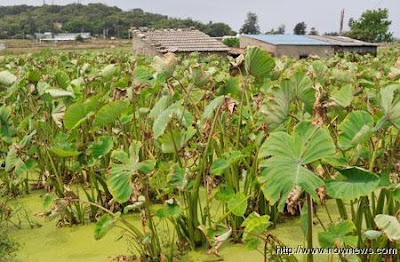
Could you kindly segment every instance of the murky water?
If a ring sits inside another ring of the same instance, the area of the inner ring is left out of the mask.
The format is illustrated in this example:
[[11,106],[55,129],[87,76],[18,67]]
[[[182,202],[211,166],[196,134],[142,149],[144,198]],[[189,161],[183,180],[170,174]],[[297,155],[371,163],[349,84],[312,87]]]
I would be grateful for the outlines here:
[[[57,228],[54,221],[46,221],[42,218],[33,216],[33,214],[43,211],[43,199],[40,191],[18,199],[18,204],[27,210],[33,222],[42,224],[41,227],[30,229],[27,224],[23,224],[23,229],[10,231],[10,235],[21,244],[17,257],[19,261],[42,262],[83,261],[88,262],[93,261],[108,261],[108,257],[113,256],[130,254],[129,246],[124,239],[118,240],[121,234],[121,230],[115,229],[102,239],[97,242],[94,238],[94,224],[79,226]],[[279,225],[271,232],[286,244],[293,247],[303,244],[304,240],[301,230],[301,225],[299,217],[293,218],[286,218],[285,223]],[[227,243],[221,248],[220,255],[224,261],[242,262],[247,261],[263,261],[263,257],[259,252],[247,250],[244,245]],[[207,255],[205,249],[201,250],[188,252],[180,261],[215,261],[219,258],[211,255]],[[140,219],[138,214],[130,214],[127,219],[133,222],[140,228]],[[324,223],[328,223],[328,218],[325,210],[320,210],[319,215],[321,219]],[[316,233],[314,243],[318,243],[317,236],[317,232],[321,230],[321,226],[317,225],[314,227]],[[336,213],[336,208],[333,202],[328,202],[330,209]],[[337,215],[331,213],[336,220]],[[326,261],[326,257],[325,259],[317,261]],[[299,257],[300,261],[303,257]]]

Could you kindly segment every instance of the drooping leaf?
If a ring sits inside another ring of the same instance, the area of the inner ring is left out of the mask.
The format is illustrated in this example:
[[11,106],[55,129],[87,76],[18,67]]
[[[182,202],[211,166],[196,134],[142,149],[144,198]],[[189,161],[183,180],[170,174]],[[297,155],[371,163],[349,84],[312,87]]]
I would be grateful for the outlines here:
[[332,197],[337,199],[352,200],[364,196],[368,195],[377,188],[380,182],[380,178],[375,174],[361,168],[357,167],[352,167],[345,169],[337,169],[340,173],[339,177],[335,179],[326,181],[327,194]]
[[60,143],[50,149],[50,151],[58,156],[63,158],[72,157],[78,156],[81,152],[77,151],[73,146],[68,143]]
[[127,108],[129,104],[129,101],[125,100],[118,100],[109,103],[105,105],[96,113],[95,118],[93,124],[97,127],[102,127],[108,124],[110,124],[114,122]]
[[74,129],[80,126],[80,124],[93,114],[97,109],[101,103],[101,100],[97,97],[92,97],[83,102],[78,102],[69,106],[66,111],[63,119],[64,127],[69,130]]
[[266,215],[261,216],[254,212],[248,216],[243,222],[241,226],[245,228],[244,229],[243,240],[246,241],[253,239],[265,232],[272,223],[268,220],[270,220],[270,216]]
[[66,90],[70,83],[70,79],[67,73],[63,71],[57,71],[55,75],[56,81],[59,87]]
[[93,158],[98,159],[105,156],[107,154],[112,150],[113,146],[113,142],[112,137],[108,136],[105,136],[101,138],[100,137],[99,141],[93,142],[90,147],[92,156]]
[[355,228],[355,224],[351,221],[347,220],[337,224],[335,224],[328,227],[327,231],[318,233],[318,238],[322,248],[331,248],[338,247],[351,246],[355,247],[357,244],[357,236],[353,236],[351,235]]
[[262,48],[252,46],[254,47],[249,47],[246,49],[245,60],[245,67],[247,72],[251,75],[255,77],[256,79],[261,80],[266,77],[267,77],[270,72],[274,69],[275,65],[275,63],[274,58],[270,57],[267,51]]
[[170,78],[173,74],[175,70],[175,68],[177,64],[177,60],[175,54],[171,53],[166,53],[163,57],[155,56],[153,59],[153,63],[152,65],[154,70],[159,74],[163,75],[166,79]]
[[378,228],[381,229],[390,241],[399,241],[400,239],[400,224],[397,218],[393,216],[381,214],[380,214],[376,216],[374,220]]
[[242,216],[245,214],[247,207],[247,199],[243,192],[237,192],[228,202],[228,210],[237,216]]
[[0,86],[3,86],[8,87],[15,83],[17,79],[17,77],[13,74],[8,71],[1,71],[0,74]]
[[166,95],[167,96],[162,96],[157,102],[152,109],[148,115],[148,117],[152,119],[156,119],[160,114],[162,112],[167,108],[169,103],[170,97]]
[[339,146],[343,149],[349,149],[363,143],[373,133],[373,129],[374,121],[372,117],[368,112],[362,111],[353,111],[341,122],[338,128],[339,130]]
[[115,219],[108,215],[104,215],[97,221],[94,232],[95,238],[97,240],[99,240],[105,236],[115,225]]
[[322,180],[305,166],[313,162],[324,158],[333,157],[335,150],[333,141],[329,133],[326,128],[314,126],[308,121],[303,121],[296,126],[292,134],[280,131],[271,133],[269,137],[261,147],[259,153],[259,158],[263,158],[271,155],[271,157],[261,162],[261,166],[265,167],[260,176],[259,180],[262,185],[262,189],[265,197],[273,204],[279,201],[279,209],[283,210],[288,195],[295,186],[299,186],[316,199],[318,198],[315,192],[315,190],[324,184]]
[[72,97],[74,98],[75,96],[73,92],[61,89],[47,89],[43,92],[49,95],[54,98],[65,97]]
[[171,105],[160,114],[159,115],[155,121],[154,121],[152,130],[153,130],[155,140],[156,139],[161,136],[164,132],[169,123],[174,116],[177,115],[179,116],[182,112],[183,107],[182,104],[183,100],[180,100]]
[[117,70],[117,65],[113,64],[110,64],[103,68],[99,75],[105,80],[107,81],[111,79],[113,77]]
[[331,98],[334,101],[338,104],[343,107],[348,107],[351,103],[353,99],[354,87],[352,84],[347,84],[345,85],[344,85],[339,89],[332,91]]
[[221,105],[224,100],[224,96],[219,96],[215,98],[206,106],[202,115],[201,120],[209,119],[212,115],[215,110]]
[[380,104],[382,109],[383,109],[386,119],[396,125],[397,128],[400,128],[400,84],[391,84],[381,89],[380,94]]

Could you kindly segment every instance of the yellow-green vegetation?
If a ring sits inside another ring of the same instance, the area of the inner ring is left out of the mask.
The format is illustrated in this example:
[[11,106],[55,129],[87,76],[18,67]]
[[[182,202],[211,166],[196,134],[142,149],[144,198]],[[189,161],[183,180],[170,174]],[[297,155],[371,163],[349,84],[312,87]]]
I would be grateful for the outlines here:
[[[19,230],[15,218],[28,224],[33,233],[46,239],[46,248],[53,248],[48,234],[54,235],[54,248],[49,254],[69,243],[64,255],[71,259],[98,259],[102,257],[134,254],[143,261],[168,261],[214,259],[222,254],[228,261],[247,255],[262,260],[285,261],[335,259],[343,261],[357,259],[356,255],[342,253],[323,257],[310,254],[302,256],[277,252],[276,246],[304,245],[309,248],[398,248],[400,236],[398,175],[400,136],[400,63],[397,46],[389,46],[376,57],[351,54],[324,59],[315,58],[296,61],[289,58],[271,58],[266,51],[256,47],[247,48],[245,55],[237,58],[191,54],[184,57],[170,54],[160,57],[137,57],[119,50],[112,52],[53,52],[47,48],[32,54],[3,57],[0,61],[0,176],[3,207],[0,214],[1,228],[26,244],[27,229]],[[29,193],[40,210],[41,219],[54,219],[39,229],[31,217],[38,209],[29,209],[22,218],[11,203],[29,199]],[[358,254],[359,259],[366,261],[395,260],[398,254]],[[80,235],[82,244],[91,246],[85,253],[70,243]],[[118,236],[121,231],[125,244],[101,241]],[[38,190],[45,193],[39,198],[34,192]],[[29,253],[39,247],[29,245]],[[93,240],[89,239],[88,231],[93,231]]]

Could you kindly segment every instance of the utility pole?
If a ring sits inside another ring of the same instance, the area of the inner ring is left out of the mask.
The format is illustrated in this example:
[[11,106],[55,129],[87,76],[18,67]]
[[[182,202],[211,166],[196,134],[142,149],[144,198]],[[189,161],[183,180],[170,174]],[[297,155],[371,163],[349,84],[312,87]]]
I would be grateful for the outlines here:
[[343,34],[343,30],[344,20],[345,9],[342,9],[341,13],[340,22],[340,26],[339,35],[341,36]]

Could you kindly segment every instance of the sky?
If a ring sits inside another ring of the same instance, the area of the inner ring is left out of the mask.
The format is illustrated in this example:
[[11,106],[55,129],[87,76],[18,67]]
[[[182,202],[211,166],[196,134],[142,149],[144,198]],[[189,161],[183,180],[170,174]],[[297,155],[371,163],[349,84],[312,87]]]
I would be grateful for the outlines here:
[[[345,8],[345,29],[347,29],[347,22],[350,17],[358,18],[366,9],[389,8],[390,19],[393,21],[390,31],[394,32],[395,37],[400,37],[400,0],[394,0],[292,0],[195,0],[105,0],[101,1],[83,0],[79,0],[82,4],[97,2],[103,3],[112,6],[117,6],[124,10],[129,10],[135,8],[140,8],[145,11],[163,14],[173,17],[185,18],[189,17],[204,22],[212,21],[217,22],[224,22],[228,24],[235,30],[239,30],[245,19],[248,11],[254,12],[258,15],[260,28],[264,32],[277,27],[282,24],[286,25],[286,33],[292,33],[295,24],[299,22],[303,21],[307,24],[308,28],[314,27],[321,33],[339,31],[340,11]],[[0,0],[0,5],[20,4],[37,5],[41,5],[44,0]],[[47,4],[64,4],[77,2],[78,0],[45,0]]]

